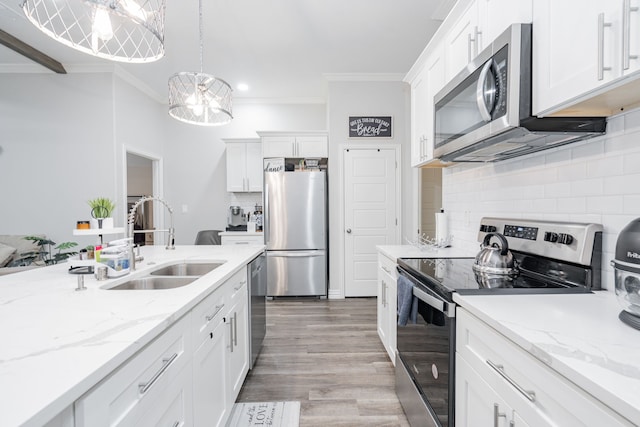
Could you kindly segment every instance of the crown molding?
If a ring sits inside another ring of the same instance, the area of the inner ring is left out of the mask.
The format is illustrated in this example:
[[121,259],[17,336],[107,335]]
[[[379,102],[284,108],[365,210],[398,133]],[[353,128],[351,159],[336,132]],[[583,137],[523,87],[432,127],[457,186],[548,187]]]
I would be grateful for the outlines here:
[[301,97],[279,98],[267,98],[233,97],[233,105],[262,105],[285,104],[318,104],[322,105],[327,103],[326,98],[320,97]]
[[350,81],[354,82],[402,82],[405,75],[404,73],[326,73],[322,75],[328,82],[346,82]]

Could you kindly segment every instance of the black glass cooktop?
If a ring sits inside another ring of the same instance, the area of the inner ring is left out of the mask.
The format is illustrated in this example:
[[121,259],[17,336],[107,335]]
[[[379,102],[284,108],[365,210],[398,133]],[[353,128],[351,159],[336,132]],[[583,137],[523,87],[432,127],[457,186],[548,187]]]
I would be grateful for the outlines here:
[[455,292],[462,294],[488,294],[492,293],[505,294],[546,293],[584,293],[590,291],[584,287],[545,277],[539,274],[531,275],[521,271],[518,275],[511,277],[477,277],[472,268],[475,258],[402,258],[398,260],[398,265],[406,270],[423,284],[447,299],[451,298],[450,293]]

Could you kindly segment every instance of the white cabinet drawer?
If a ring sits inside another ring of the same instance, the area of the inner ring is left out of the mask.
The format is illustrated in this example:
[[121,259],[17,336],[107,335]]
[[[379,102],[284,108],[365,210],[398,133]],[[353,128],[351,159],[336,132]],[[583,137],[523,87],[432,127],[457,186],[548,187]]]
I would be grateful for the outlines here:
[[535,420],[542,417],[559,426],[587,425],[602,426],[630,426],[631,424],[580,388],[541,362],[480,320],[460,307],[457,311],[457,327],[456,350],[483,378],[524,420]]
[[397,263],[393,260],[379,253],[378,258],[378,262],[381,269],[395,280],[397,280],[398,276],[397,268]]
[[264,238],[262,235],[246,236],[231,236],[221,235],[221,245],[232,245],[236,244],[243,245],[260,245],[264,244]]
[[145,405],[146,411],[131,425],[135,427],[180,427],[193,425],[192,418],[192,409],[193,393],[191,369],[190,362],[177,377],[169,383],[163,393],[153,405]]
[[76,402],[76,427],[125,426],[136,426],[142,415],[154,410],[161,414],[164,408],[160,402],[165,398],[166,390],[170,390],[174,381],[179,381],[179,375],[191,375],[191,369],[183,369],[190,363],[192,356],[191,334],[189,333],[190,314],[182,318],[91,390]]
[[232,276],[223,286],[226,288],[227,296],[229,304],[229,308],[235,305],[238,301],[243,300],[247,300],[248,297],[247,292],[248,292],[247,285],[247,271],[245,267]]
[[204,341],[208,339],[210,331],[218,324],[222,322],[222,318],[229,309],[227,297],[227,292],[224,283],[210,294],[192,310],[192,319],[193,341],[196,348]]

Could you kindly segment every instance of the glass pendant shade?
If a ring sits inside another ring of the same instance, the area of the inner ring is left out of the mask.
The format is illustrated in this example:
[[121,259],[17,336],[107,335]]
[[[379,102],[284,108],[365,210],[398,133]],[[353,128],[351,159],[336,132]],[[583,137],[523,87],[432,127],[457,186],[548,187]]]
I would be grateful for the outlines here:
[[229,84],[223,80],[202,72],[203,66],[203,23],[202,0],[198,0],[198,7],[200,66],[200,72],[183,72],[177,73],[170,77],[168,82],[169,90],[169,113],[171,117],[186,123],[207,126],[215,126],[227,124],[232,120],[232,90]]
[[169,114],[175,119],[192,124],[208,126],[224,125],[230,122],[232,118],[232,88],[223,80],[201,72],[180,72],[171,76],[168,82],[169,88]]
[[99,57],[115,61],[137,63],[152,62],[164,56],[164,34],[165,0],[23,0],[22,7],[25,15],[33,24],[50,37],[77,50]]

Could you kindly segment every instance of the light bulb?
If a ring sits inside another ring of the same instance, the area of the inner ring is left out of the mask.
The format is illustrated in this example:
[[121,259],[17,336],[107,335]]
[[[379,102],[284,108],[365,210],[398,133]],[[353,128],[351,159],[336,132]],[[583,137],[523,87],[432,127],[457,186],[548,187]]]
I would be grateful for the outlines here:
[[139,20],[143,22],[147,20],[147,13],[136,1],[132,0],[121,0],[121,4],[124,9],[131,15]]
[[187,98],[186,103],[188,107],[193,113],[195,115],[199,117],[203,114],[204,108],[201,102],[201,98],[198,93],[194,93]]
[[220,110],[221,106],[219,102],[215,99],[217,98],[211,98],[211,99],[208,103],[209,107],[214,110]]
[[113,36],[113,31],[108,11],[98,6],[95,11],[93,23],[92,28],[92,33],[104,41],[109,41]]

